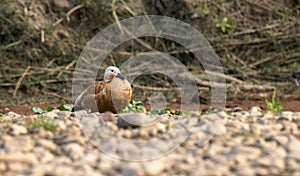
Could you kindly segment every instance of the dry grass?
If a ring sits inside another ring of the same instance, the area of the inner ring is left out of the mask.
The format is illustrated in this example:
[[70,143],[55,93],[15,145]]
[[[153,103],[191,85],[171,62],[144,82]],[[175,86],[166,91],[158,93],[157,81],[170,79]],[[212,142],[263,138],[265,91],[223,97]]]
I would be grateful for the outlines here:
[[[299,1],[285,1],[259,0],[255,1],[245,0],[215,0],[169,1],[165,0],[167,7],[161,4],[151,4],[155,1],[145,0],[134,1],[130,0],[111,1],[85,0],[80,1],[72,0],[62,0],[66,5],[56,4],[51,0],[44,0],[38,1],[28,0],[23,4],[16,1],[4,0],[0,6],[0,38],[0,68],[0,92],[2,96],[0,100],[5,103],[16,104],[43,102],[71,101],[71,90],[72,76],[77,59],[85,44],[104,27],[119,20],[134,16],[145,14],[157,14],[166,15],[184,20],[200,30],[211,43],[220,57],[226,76],[229,98],[245,98],[250,97],[258,99],[263,98],[266,94],[271,94],[276,86],[280,98],[299,98],[299,88],[295,88],[290,81],[290,76],[294,69],[299,68],[300,54],[300,18]],[[144,37],[126,42],[114,50],[101,67],[101,71],[107,65],[119,65],[131,56],[139,52],[148,51],[153,49],[170,54],[189,67],[192,72],[196,77],[197,84],[201,87],[199,91],[202,95],[209,96],[209,84],[206,74],[199,63],[194,61],[194,56],[183,47],[171,41],[149,37]],[[161,75],[155,75],[138,80],[134,83],[139,97],[144,97],[155,88],[162,88],[168,93],[174,86],[167,78]],[[177,93],[175,89],[175,93],[170,93],[171,98]],[[177,10],[180,3],[181,10]]]

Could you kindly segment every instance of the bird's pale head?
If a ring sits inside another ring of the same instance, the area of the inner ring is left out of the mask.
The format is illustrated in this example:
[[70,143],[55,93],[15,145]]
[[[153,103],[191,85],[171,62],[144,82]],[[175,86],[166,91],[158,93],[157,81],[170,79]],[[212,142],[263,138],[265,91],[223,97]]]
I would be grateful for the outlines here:
[[104,82],[109,82],[115,77],[119,74],[120,74],[120,70],[116,67],[114,66],[110,66],[108,67],[107,67],[104,73]]

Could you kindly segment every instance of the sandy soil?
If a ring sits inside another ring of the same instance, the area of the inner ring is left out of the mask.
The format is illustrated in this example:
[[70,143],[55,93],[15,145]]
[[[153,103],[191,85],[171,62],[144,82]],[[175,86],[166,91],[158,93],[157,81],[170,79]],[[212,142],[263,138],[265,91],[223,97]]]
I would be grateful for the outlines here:
[[[44,104],[28,105],[6,105],[0,104],[0,113],[5,113],[11,111],[21,114],[28,115],[33,114],[32,109],[32,107],[37,106],[44,108],[47,106],[53,107],[57,107],[61,105],[59,104],[52,103],[46,104],[48,103],[42,103]],[[226,103],[226,108],[232,108],[239,107],[243,109],[244,110],[248,110],[249,108],[254,106],[258,106],[264,110],[266,110],[266,106],[264,101],[229,101],[227,102]],[[283,110],[286,111],[300,111],[300,101],[298,100],[292,100],[288,101],[286,99],[285,101],[281,101],[283,105]],[[180,104],[173,104],[169,106],[169,108],[174,109],[180,109]],[[210,107],[210,105],[206,104],[201,104],[200,107],[201,110],[206,109]]]

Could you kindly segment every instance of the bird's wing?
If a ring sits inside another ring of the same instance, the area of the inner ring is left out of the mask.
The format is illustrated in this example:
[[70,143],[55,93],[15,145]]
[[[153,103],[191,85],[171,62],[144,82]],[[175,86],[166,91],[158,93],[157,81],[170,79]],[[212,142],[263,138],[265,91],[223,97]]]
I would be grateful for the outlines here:
[[126,80],[125,81],[128,86],[128,103],[131,99],[132,95],[132,88],[130,83]]
[[112,103],[111,96],[111,91],[109,86],[107,86],[111,83],[107,83],[103,81],[99,81],[101,82],[97,82],[97,84],[95,84],[95,96],[96,102],[100,112],[110,111],[112,112],[116,112]]
[[102,81],[96,81],[83,91],[77,98],[75,102],[75,106],[80,107],[88,108],[92,110],[94,112],[98,111],[98,105],[97,107],[98,102],[97,98],[96,98],[99,93],[105,91],[106,83]]

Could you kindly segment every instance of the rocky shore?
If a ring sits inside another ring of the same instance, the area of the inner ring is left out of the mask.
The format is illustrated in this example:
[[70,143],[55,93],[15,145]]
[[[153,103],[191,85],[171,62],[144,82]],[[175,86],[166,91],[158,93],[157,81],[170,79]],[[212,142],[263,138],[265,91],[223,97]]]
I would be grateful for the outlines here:
[[141,114],[125,114],[117,115],[109,113],[93,113],[89,114],[85,111],[71,112],[55,110],[41,115],[33,115],[25,116],[10,112],[0,116],[0,175],[81,175],[213,175],[300,175],[300,112],[284,111],[278,115],[262,111],[257,107],[253,107],[249,110],[243,111],[238,109],[202,114],[198,112],[183,113],[182,115],[175,115],[165,114],[149,116]]

